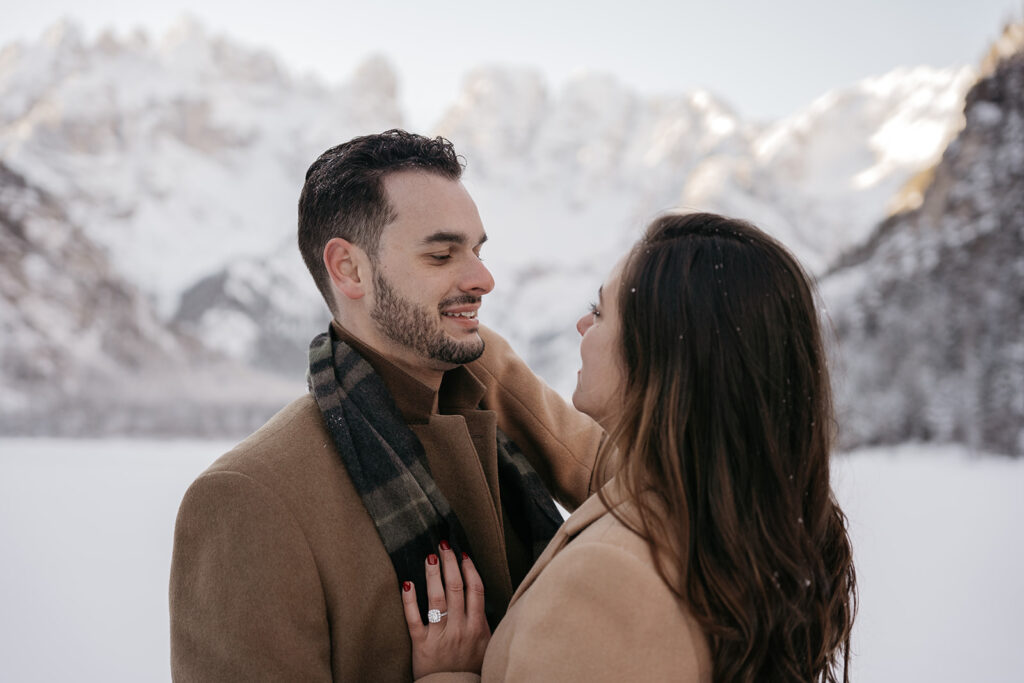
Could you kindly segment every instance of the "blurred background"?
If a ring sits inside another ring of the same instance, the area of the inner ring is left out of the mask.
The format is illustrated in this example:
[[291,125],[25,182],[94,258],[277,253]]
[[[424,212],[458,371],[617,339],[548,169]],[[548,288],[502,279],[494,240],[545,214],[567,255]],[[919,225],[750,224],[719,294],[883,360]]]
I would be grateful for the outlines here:
[[1024,607],[1024,556],[1015,522],[1024,514],[1024,86],[1024,5],[1017,0],[865,2],[841,7],[802,1],[764,3],[521,3],[496,8],[454,1],[359,3],[298,0],[273,8],[214,2],[146,7],[116,0],[79,4],[46,0],[5,10],[0,33],[0,549],[0,680],[168,680],[166,581],[175,508],[189,482],[215,457],[304,390],[305,347],[330,319],[295,247],[295,209],[305,170],[322,151],[353,136],[398,127],[450,138],[467,163],[465,180],[491,237],[483,254],[498,283],[481,310],[482,321],[505,335],[535,371],[568,396],[579,364],[575,322],[618,257],[658,213],[673,209],[714,210],[751,220],[787,244],[819,282],[823,314],[829,322],[841,436],[833,480],[853,533],[863,599],[853,647],[855,680],[1012,681],[1024,670],[1018,616]]

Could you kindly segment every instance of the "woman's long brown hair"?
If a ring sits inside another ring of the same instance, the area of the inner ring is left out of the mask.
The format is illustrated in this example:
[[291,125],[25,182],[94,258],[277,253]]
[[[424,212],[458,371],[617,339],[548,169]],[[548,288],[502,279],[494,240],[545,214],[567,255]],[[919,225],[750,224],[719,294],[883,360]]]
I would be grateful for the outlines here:
[[829,462],[834,426],[830,383],[812,282],[788,251],[752,224],[712,214],[666,215],[654,221],[627,259],[618,296],[626,383],[623,416],[608,442],[619,449],[613,466],[606,450],[601,467],[617,477],[639,509],[639,522],[630,523],[651,545],[660,573],[703,625],[712,651],[714,682],[849,682],[850,637],[856,606],[855,574],[845,518],[830,488]]

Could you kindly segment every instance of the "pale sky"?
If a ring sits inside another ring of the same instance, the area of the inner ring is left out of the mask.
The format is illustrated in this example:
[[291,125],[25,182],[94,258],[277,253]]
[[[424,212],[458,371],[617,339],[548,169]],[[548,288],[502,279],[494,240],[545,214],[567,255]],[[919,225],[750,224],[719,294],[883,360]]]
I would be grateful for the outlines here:
[[293,71],[315,71],[331,83],[345,80],[360,61],[371,54],[384,54],[397,69],[403,109],[410,128],[426,131],[456,97],[464,74],[476,65],[503,64],[537,68],[555,89],[580,68],[609,73],[644,94],[678,94],[698,88],[709,89],[746,117],[770,119],[792,113],[829,89],[902,66],[926,65],[944,67],[977,64],[1005,21],[1024,17],[1024,0],[863,0],[855,3],[830,0],[711,0],[699,3],[676,0],[561,2],[554,0],[519,0],[512,2],[426,0],[299,0],[270,4],[232,0],[146,3],[135,0],[5,0],[0,27],[0,46],[16,40],[34,40],[62,15],[79,21],[90,38],[107,26],[123,33],[140,25],[157,38],[185,12],[197,18],[212,32],[225,34],[243,44],[271,49]]

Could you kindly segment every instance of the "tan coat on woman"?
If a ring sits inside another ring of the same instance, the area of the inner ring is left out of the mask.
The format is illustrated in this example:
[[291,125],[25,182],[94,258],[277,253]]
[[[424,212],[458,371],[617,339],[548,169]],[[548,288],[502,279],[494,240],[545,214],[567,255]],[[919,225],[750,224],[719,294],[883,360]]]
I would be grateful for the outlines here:
[[[704,633],[683,602],[679,601],[657,572],[647,542],[618,521],[595,494],[565,522],[515,593],[505,616],[488,645],[482,673],[482,681],[589,683],[600,681],[711,683],[711,655]],[[468,673],[441,673],[418,679],[422,683],[480,680]],[[627,518],[636,513],[628,501],[616,507]],[[613,482],[608,490],[616,501]]]

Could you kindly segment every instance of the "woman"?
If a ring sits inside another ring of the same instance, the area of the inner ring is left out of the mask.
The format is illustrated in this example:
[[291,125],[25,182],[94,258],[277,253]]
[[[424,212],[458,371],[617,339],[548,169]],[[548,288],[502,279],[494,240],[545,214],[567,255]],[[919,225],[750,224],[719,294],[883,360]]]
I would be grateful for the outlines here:
[[429,603],[447,614],[424,626],[415,605],[414,589],[402,592],[414,648],[414,675],[432,680],[472,679],[481,662],[483,680],[537,681],[654,680],[695,681],[849,681],[850,636],[855,609],[855,577],[845,519],[829,487],[829,455],[834,423],[829,380],[812,285],[798,263],[781,245],[750,224],[710,213],[661,216],[613,271],[599,293],[599,302],[580,321],[582,367],[572,403],[602,424],[612,445],[598,460],[602,473],[615,478],[568,519],[518,590],[483,657],[486,627],[482,617],[482,587],[470,560],[459,564],[449,549],[427,563]]

